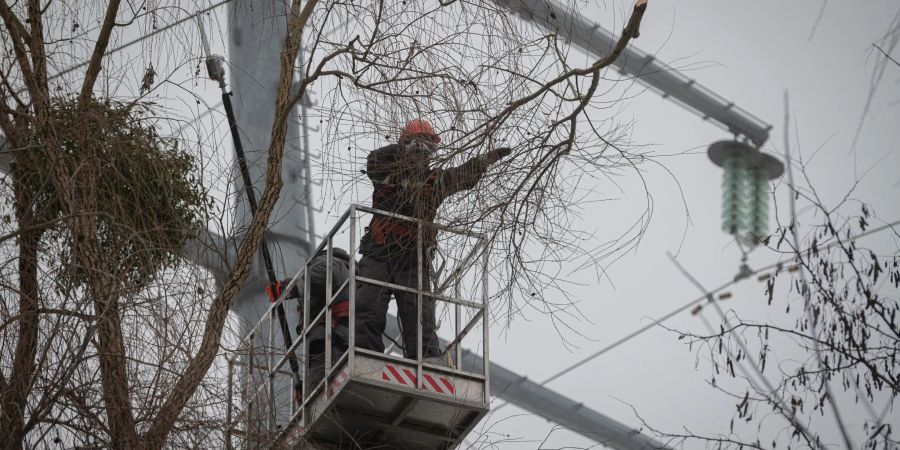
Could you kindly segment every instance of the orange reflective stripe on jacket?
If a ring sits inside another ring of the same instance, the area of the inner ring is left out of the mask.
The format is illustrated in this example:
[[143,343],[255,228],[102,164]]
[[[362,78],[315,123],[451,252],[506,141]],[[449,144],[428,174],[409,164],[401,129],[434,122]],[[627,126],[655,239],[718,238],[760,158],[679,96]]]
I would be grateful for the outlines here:
[[388,217],[379,217],[377,216],[372,219],[370,230],[377,245],[384,245],[386,241],[386,234],[389,233],[398,236],[407,236],[411,234],[411,229],[403,223]]

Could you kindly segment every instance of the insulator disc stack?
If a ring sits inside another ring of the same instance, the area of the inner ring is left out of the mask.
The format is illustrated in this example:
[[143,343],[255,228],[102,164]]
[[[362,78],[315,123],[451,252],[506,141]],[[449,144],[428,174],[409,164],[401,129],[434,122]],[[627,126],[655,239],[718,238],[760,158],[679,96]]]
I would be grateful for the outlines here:
[[768,210],[768,201],[769,197],[768,180],[765,173],[758,167],[751,171],[751,187],[750,191],[752,198],[752,202],[750,216],[750,222],[746,239],[753,246],[757,245],[768,233],[768,223],[769,219]]
[[711,145],[707,153],[713,162],[724,169],[722,185],[722,229],[741,243],[751,248],[755,247],[768,234],[768,202],[769,192],[768,181],[781,175],[784,169],[782,163],[771,155],[761,152],[745,143],[737,141],[720,141]]
[[737,155],[733,155],[725,160],[723,165],[724,171],[722,183],[722,229],[727,233],[736,235],[746,228],[749,210],[746,193],[749,176],[745,159]]

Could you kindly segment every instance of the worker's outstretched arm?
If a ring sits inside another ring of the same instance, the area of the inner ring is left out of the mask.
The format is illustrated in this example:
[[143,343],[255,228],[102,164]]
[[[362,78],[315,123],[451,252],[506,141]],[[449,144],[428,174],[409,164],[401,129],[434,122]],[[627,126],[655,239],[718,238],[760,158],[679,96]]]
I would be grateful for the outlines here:
[[439,182],[437,187],[440,191],[442,197],[448,196],[463,190],[468,190],[475,186],[485,173],[489,166],[493,164],[507,156],[512,152],[511,148],[505,147],[492,150],[484,155],[482,155],[471,159],[459,166],[446,169],[441,172]]

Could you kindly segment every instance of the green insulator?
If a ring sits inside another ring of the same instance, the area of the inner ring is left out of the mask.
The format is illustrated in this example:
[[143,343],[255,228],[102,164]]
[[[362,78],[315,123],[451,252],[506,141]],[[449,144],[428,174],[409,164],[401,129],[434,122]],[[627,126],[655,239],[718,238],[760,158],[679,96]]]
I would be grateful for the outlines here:
[[768,211],[769,193],[768,180],[780,177],[784,170],[784,165],[774,156],[760,151],[746,142],[734,140],[714,142],[706,152],[712,162],[723,169],[722,190],[722,227],[725,232],[732,235],[739,243],[755,247],[768,233]]
[[724,172],[722,186],[722,229],[727,233],[735,235],[741,234],[747,230],[751,220],[750,214],[752,203],[748,196],[750,177],[745,158],[740,155],[735,155],[726,159],[723,164]]
[[753,170],[752,177],[752,203],[751,214],[752,220],[748,229],[750,237],[754,245],[768,234],[768,207],[769,197],[768,182],[764,173],[760,170]]

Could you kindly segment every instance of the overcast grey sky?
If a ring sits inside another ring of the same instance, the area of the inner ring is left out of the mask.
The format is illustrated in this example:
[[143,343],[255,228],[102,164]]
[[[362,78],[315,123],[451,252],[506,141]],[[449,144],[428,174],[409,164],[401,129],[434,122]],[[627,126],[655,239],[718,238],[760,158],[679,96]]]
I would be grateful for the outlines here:
[[[781,155],[783,151],[784,90],[790,94],[793,150],[808,158],[811,179],[827,202],[836,202],[846,193],[858,175],[871,168],[853,195],[873,205],[879,217],[889,221],[900,220],[900,204],[896,201],[900,180],[900,67],[889,67],[877,91],[854,151],[850,148],[869,92],[876,60],[871,45],[886,32],[900,5],[896,1],[828,2],[816,31],[810,38],[822,2],[692,0],[675,2],[651,1],[636,46],[678,67],[686,67],[688,75],[774,126],[766,151]],[[593,323],[578,330],[595,342],[568,334],[582,348],[566,351],[548,320],[537,315],[515,322],[508,333],[492,342],[492,359],[538,381],[700,294],[665,257],[669,250],[708,288],[733,278],[739,263],[740,253],[719,228],[720,170],[708,162],[704,149],[712,142],[729,138],[728,134],[649,91],[630,101],[622,114],[634,119],[634,141],[654,145],[657,154],[689,153],[658,159],[666,166],[649,169],[646,177],[655,200],[655,213],[641,247],[609,268],[610,282],[581,276],[584,287],[570,292]],[[735,402],[711,390],[708,365],[670,332],[657,328],[550,384],[552,388],[627,424],[638,424],[629,404],[654,427],[680,433],[682,425],[697,433],[727,431]],[[500,434],[542,440],[554,427],[542,419],[524,416],[512,407],[497,412],[491,431]],[[736,294],[725,306],[752,317],[776,316],[783,308],[764,308],[763,284],[749,279],[732,290]],[[608,192],[622,200],[594,207],[584,219],[587,227],[611,230],[627,225],[622,219],[635,211],[628,204],[628,194]],[[605,2],[607,7],[590,10],[604,26],[620,28],[628,2]],[[555,431],[544,447],[583,446],[590,442],[566,431]],[[703,331],[700,320],[685,313],[668,323],[676,329]],[[750,258],[751,267],[777,261],[777,255],[760,248]],[[848,404],[850,428],[859,436],[861,419]],[[785,187],[778,184],[777,196],[783,202]],[[771,429],[764,429],[763,440],[772,440]],[[710,311],[706,317],[716,326],[719,322]],[[702,448],[696,441],[686,448]]]

